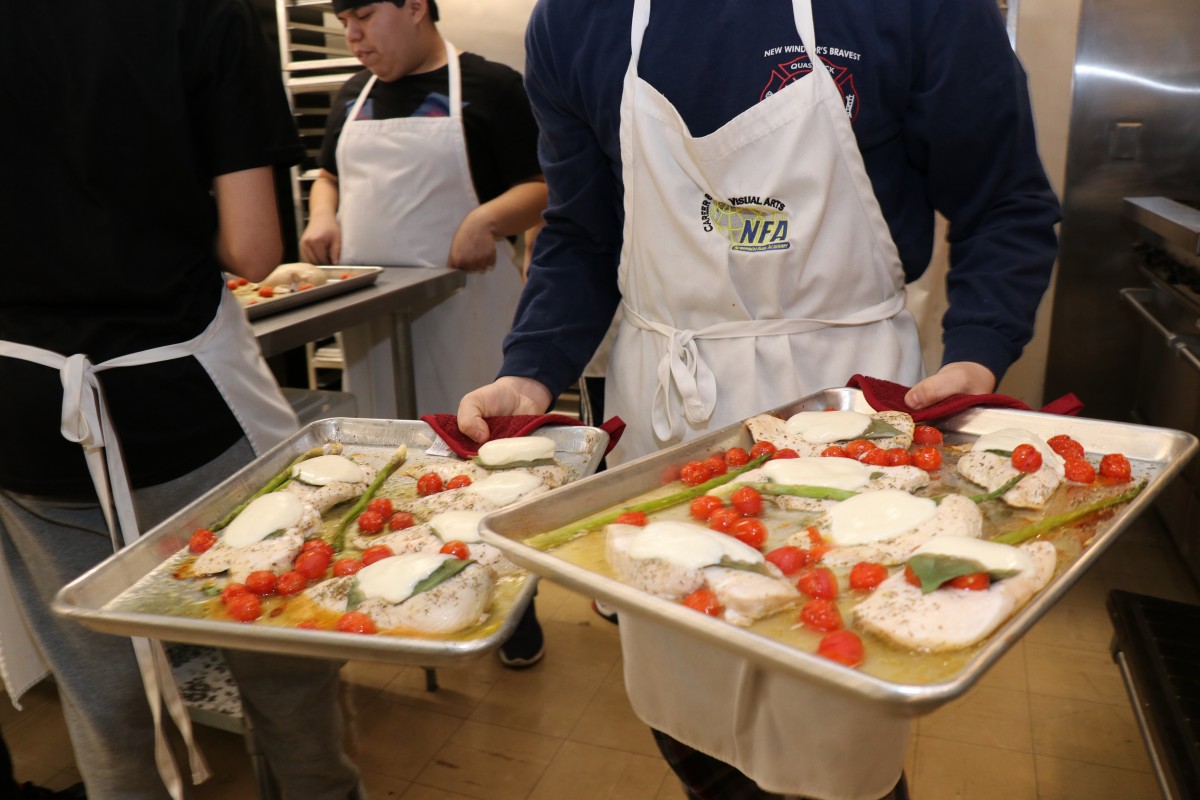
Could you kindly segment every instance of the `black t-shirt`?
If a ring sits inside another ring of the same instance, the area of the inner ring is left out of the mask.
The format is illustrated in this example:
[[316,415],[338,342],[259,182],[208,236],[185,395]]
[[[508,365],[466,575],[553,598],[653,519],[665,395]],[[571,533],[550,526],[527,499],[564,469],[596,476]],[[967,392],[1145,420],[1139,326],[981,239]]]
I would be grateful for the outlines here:
[[[462,53],[459,58],[463,107],[463,124],[472,179],[480,202],[485,203],[517,184],[541,173],[537,157],[537,129],[519,72],[471,53]],[[449,104],[449,68],[443,67],[430,72],[410,75],[393,82],[377,81],[359,113],[359,119],[385,119],[414,116],[447,116]],[[336,147],[346,116],[369,79],[371,73],[364,69],[345,83],[335,97],[328,120],[319,165],[337,175]]]
[[[16,201],[0,219],[6,250],[4,287],[0,290],[0,338],[67,354],[84,353],[96,364],[129,352],[185,341],[201,332],[214,316],[225,283],[213,249],[218,219],[210,189],[214,176],[267,165],[298,162],[303,154],[280,81],[253,11],[244,0],[129,0],[119,3],[30,4],[0,36],[0,100],[9,112],[5,193]],[[201,365],[191,357],[158,364],[105,371],[99,374],[135,486],[151,485],[182,475],[222,452],[242,431]],[[7,428],[0,454],[0,487],[45,496],[84,497],[93,493],[80,448],[60,436],[61,388],[57,372],[46,367],[0,356],[0,418]]]

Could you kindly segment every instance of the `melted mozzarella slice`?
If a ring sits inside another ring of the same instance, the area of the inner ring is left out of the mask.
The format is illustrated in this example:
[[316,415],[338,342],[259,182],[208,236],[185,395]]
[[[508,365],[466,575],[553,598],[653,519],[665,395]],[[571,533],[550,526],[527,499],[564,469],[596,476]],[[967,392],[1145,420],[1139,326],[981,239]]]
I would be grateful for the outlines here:
[[1000,450],[1011,452],[1018,446],[1022,444],[1029,444],[1038,449],[1042,456],[1044,466],[1048,466],[1061,478],[1065,475],[1064,461],[1044,440],[1029,431],[1013,428],[1006,428],[984,434],[972,445],[972,451]]
[[417,584],[429,576],[446,561],[456,557],[448,554],[432,553],[398,555],[382,559],[361,569],[356,575],[358,586],[364,597],[368,599],[380,599],[393,604],[400,603],[411,597]]
[[793,459],[781,459],[769,460],[762,465],[761,470],[771,482],[788,485],[828,487],[852,491],[865,486],[869,481],[872,470],[866,465],[852,459],[842,458],[802,457]]
[[648,524],[635,536],[628,550],[630,557],[640,560],[659,559],[684,569],[697,569],[718,564],[726,557],[734,561],[746,563],[760,563],[764,561],[762,553],[732,537],[707,528],[684,522],[662,521]]
[[1019,574],[1032,568],[1032,562],[1027,552],[1019,548],[1002,543],[960,536],[948,535],[933,538],[916,549],[912,555],[924,554],[949,556],[979,563],[989,574],[1010,576]]
[[839,503],[827,512],[830,523],[830,538],[837,546],[848,546],[888,540],[913,529],[932,518],[936,514],[937,504],[932,499],[915,497],[902,490],[889,489],[860,494]]
[[451,541],[455,540],[467,543],[480,541],[479,530],[480,520],[485,516],[485,512],[464,510],[453,510],[438,514],[431,518],[428,524],[442,541]]
[[300,521],[303,511],[303,502],[297,495],[287,492],[273,492],[253,500],[229,525],[224,536],[224,542],[231,547],[241,548],[257,543],[275,531],[295,527]]
[[492,440],[479,447],[478,456],[481,463],[488,466],[501,466],[514,463],[530,462],[554,458],[555,442],[547,437],[529,436]]
[[535,488],[541,485],[542,481],[539,477],[528,472],[513,470],[512,471],[500,472],[473,483],[464,490],[478,495],[498,506],[503,506],[515,501]]
[[292,475],[303,483],[320,486],[334,482],[357,483],[364,481],[363,472],[359,465],[347,458],[339,455],[323,455],[298,463],[292,470]]
[[813,412],[799,412],[786,420],[785,432],[790,435],[799,435],[804,441],[816,444],[855,439],[865,432],[871,423],[871,416],[853,411],[831,411]]

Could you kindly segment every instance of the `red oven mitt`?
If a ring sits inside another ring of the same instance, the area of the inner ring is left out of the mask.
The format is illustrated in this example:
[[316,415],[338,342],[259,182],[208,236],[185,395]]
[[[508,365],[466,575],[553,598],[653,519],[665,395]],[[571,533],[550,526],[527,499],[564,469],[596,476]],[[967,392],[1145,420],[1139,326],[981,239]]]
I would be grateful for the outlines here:
[[[954,395],[926,408],[913,410],[905,404],[904,397],[910,388],[897,383],[856,374],[850,380],[846,386],[860,389],[868,403],[877,410],[889,410],[900,411],[910,414],[916,423],[944,418],[974,406],[987,406],[1031,410],[1029,406],[1018,399],[1001,394]],[[1042,407],[1041,412],[1073,416],[1082,410],[1083,404],[1075,395],[1070,393]]]
[[[484,417],[491,433],[489,440],[525,436],[545,425],[584,425],[579,419],[559,414]],[[479,445],[460,431],[457,424],[457,416],[453,414],[430,414],[421,417],[458,456],[467,459],[477,455]],[[625,428],[625,423],[618,417],[612,417],[598,427],[610,435],[605,455],[617,444]]]

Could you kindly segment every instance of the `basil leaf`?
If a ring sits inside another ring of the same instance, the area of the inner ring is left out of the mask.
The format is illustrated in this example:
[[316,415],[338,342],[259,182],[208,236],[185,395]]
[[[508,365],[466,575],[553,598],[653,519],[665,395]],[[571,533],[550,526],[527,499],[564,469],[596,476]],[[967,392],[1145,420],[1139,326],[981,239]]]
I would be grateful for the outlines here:
[[887,423],[877,418],[872,419],[866,430],[859,438],[870,439],[889,438],[902,435],[902,431]]
[[999,449],[986,449],[985,452],[1008,458],[1012,458],[1012,451]]
[[347,607],[347,611],[354,611],[367,599],[362,591],[357,578],[352,578],[347,587],[346,593]]
[[430,590],[453,577],[474,562],[470,560],[464,560],[456,558],[452,558],[445,561],[430,574],[415,585],[413,595]]
[[285,529],[278,529],[263,537],[264,541],[280,537],[285,533]]
[[919,554],[909,558],[908,565],[920,580],[922,594],[929,594],[951,579],[970,574],[987,571],[983,565],[978,562],[957,557],[937,554]]
[[522,461],[510,462],[499,465],[491,465],[483,463],[478,456],[474,456],[471,460],[479,466],[490,471],[498,471],[519,468],[530,468],[546,466],[551,466],[556,463],[553,457],[528,461]]
[[716,566],[754,573],[769,577],[773,577],[766,567],[766,563],[752,563],[737,561],[732,559],[727,556],[723,556]]

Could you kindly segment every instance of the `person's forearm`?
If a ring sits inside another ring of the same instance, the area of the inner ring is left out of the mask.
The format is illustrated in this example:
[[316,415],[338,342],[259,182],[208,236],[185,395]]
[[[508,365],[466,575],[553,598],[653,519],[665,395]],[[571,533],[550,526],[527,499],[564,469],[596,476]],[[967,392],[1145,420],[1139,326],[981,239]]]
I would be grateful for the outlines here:
[[542,223],[542,215],[547,203],[547,188],[541,176],[535,179],[517,184],[492,200],[483,204],[472,213],[480,216],[496,239],[515,236]]
[[331,173],[322,169],[310,189],[309,200],[309,213],[310,219],[321,217],[335,219],[339,200],[339,191],[337,177]]
[[273,171],[271,167],[265,166],[217,176],[213,183],[218,215],[218,229],[216,241],[216,254],[224,269],[252,281],[258,281],[267,276],[279,263],[284,253],[276,200]]

